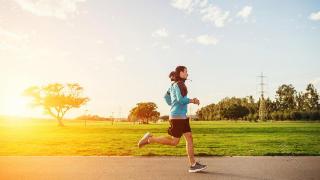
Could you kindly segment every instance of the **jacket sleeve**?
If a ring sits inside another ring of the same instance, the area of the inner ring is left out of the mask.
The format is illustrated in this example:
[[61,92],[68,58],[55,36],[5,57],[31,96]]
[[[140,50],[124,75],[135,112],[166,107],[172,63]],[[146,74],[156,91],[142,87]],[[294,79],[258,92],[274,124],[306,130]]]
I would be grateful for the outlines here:
[[167,104],[170,105],[171,105],[171,98],[170,93],[168,88],[168,91],[165,93],[164,98]]
[[180,104],[188,104],[190,103],[190,99],[186,96],[183,97],[181,94],[179,86],[176,84],[174,84],[174,90],[177,100]]

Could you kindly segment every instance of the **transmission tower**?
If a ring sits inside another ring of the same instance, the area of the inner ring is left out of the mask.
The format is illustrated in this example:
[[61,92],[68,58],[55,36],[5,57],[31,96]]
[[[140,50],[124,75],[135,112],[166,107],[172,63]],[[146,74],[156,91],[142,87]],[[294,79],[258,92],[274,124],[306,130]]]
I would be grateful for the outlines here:
[[264,85],[265,85],[264,81],[263,81],[266,76],[262,75],[264,74],[262,72],[260,76],[257,76],[260,78],[260,82],[259,84],[261,89],[260,92],[261,93],[260,97],[259,112],[259,120],[263,120],[262,121],[266,120],[266,116],[267,114],[265,101],[264,96],[265,91],[264,90]]

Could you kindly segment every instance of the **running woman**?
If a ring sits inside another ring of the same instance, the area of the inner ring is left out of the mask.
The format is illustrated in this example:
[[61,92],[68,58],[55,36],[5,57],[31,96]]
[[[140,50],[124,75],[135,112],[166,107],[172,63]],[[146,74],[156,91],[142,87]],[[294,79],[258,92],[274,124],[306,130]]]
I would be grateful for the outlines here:
[[186,96],[188,92],[186,87],[185,82],[188,76],[187,69],[185,66],[177,66],[175,71],[170,73],[169,77],[173,82],[171,86],[166,93],[164,97],[167,103],[167,104],[171,106],[169,119],[170,125],[168,129],[168,134],[171,136],[163,136],[157,137],[153,136],[149,131],[142,137],[138,143],[138,147],[140,148],[148,144],[155,143],[166,145],[175,146],[179,144],[181,136],[183,135],[186,141],[186,148],[188,156],[190,166],[188,172],[198,172],[203,170],[207,168],[207,166],[201,164],[195,160],[194,154],[194,150],[193,139],[191,130],[189,122],[189,117],[187,117],[187,105],[190,103],[196,104],[200,104],[199,100],[196,98],[191,99]]

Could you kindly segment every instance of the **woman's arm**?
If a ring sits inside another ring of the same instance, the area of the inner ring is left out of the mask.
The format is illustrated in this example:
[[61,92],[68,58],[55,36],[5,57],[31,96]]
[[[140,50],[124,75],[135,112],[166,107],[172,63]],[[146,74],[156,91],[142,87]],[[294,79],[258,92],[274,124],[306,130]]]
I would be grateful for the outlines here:
[[182,104],[187,104],[192,103],[192,100],[190,99],[186,96],[183,97],[181,94],[181,92],[179,87],[176,83],[172,86],[174,87],[174,91],[176,95],[177,101]]
[[168,90],[164,96],[164,98],[166,102],[170,107],[171,105],[171,98],[170,94],[169,89]]

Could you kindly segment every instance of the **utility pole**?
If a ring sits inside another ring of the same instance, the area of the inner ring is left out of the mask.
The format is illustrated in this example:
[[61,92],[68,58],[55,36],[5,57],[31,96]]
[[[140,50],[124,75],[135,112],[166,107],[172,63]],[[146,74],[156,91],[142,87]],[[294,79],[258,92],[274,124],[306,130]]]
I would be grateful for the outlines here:
[[85,112],[85,129],[86,127],[88,115],[88,109],[86,109]]
[[260,78],[260,82],[259,84],[261,89],[260,90],[260,97],[259,112],[259,120],[264,121],[266,120],[266,114],[267,116],[265,101],[264,96],[265,90],[264,92],[264,87],[265,83],[264,82],[264,78],[267,77],[263,75],[263,74],[262,72],[260,76],[257,76]]
[[112,124],[113,126],[114,119],[114,115],[113,117],[114,112],[113,111],[111,116],[112,118]]
[[121,109],[122,111],[121,106],[119,106],[119,117],[118,121],[122,120],[121,119],[121,114],[122,112],[121,113]]

